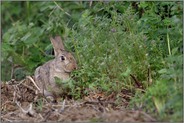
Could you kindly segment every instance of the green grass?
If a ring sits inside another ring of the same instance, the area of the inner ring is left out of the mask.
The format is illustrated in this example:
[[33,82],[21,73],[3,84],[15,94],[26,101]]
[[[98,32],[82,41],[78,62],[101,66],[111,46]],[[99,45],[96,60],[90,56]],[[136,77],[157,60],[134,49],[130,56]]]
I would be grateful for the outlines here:
[[[82,18],[78,21],[80,22],[77,29],[70,34],[69,38],[65,41],[71,46],[72,42],[76,52],[76,56],[79,66],[79,72],[76,78],[84,83],[88,83],[90,87],[94,87],[91,85],[94,85],[105,91],[120,91],[124,84],[132,88],[133,84],[130,78],[129,73],[134,74],[139,77],[139,80],[146,81],[146,74],[147,70],[149,63],[148,65],[147,51],[144,38],[145,37],[142,33],[138,34],[136,30],[132,31],[124,31],[125,28],[129,28],[126,24],[121,25],[121,22],[127,21],[126,15],[116,14],[118,13],[114,12],[116,16],[115,15],[116,20],[110,19],[104,16],[103,18],[90,16],[90,12],[86,11],[82,14]],[[132,24],[134,23],[133,16],[132,17]],[[85,16],[85,14],[89,14],[89,16]],[[82,21],[84,20],[88,20],[88,22]],[[131,25],[135,27],[137,25]]]

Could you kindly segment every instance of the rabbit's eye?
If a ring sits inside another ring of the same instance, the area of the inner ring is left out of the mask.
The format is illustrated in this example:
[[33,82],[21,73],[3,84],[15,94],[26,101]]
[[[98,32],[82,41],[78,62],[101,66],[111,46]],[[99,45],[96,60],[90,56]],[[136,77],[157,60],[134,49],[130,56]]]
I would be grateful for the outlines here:
[[63,56],[61,56],[61,60],[64,61],[65,59],[65,57]]

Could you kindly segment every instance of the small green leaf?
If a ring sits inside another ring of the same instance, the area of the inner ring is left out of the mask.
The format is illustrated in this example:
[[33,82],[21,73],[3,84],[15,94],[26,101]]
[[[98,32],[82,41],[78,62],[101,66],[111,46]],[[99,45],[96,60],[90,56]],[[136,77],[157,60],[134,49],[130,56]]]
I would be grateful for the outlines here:
[[131,69],[128,67],[126,71],[124,73],[120,74],[125,77],[129,76],[131,72]]
[[167,69],[162,69],[158,71],[158,73],[163,74],[163,73],[167,73]]
[[178,47],[174,48],[172,50],[172,55],[175,55],[178,51]]
[[21,38],[21,39],[23,42],[27,42],[27,40],[31,35],[31,33],[29,31],[26,35]]
[[160,99],[156,97],[153,97],[153,101],[159,114],[161,114],[164,108],[164,103],[163,99]]

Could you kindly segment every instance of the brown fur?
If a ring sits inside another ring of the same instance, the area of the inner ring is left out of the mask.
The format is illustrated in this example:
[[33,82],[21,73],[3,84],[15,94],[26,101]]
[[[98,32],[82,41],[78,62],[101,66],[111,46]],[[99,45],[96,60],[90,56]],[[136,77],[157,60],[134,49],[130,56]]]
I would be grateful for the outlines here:
[[69,79],[70,75],[70,72],[77,68],[77,64],[75,59],[71,53],[66,51],[65,52],[64,46],[60,37],[61,36],[57,36],[54,38],[50,38],[51,41],[53,45],[55,55],[55,59],[51,60],[47,62],[41,66],[38,67],[35,72],[35,81],[40,89],[40,93],[44,94],[44,96],[52,96],[55,91],[59,92],[59,89],[56,84],[55,81],[54,77],[57,77],[61,79],[61,80],[65,80]]

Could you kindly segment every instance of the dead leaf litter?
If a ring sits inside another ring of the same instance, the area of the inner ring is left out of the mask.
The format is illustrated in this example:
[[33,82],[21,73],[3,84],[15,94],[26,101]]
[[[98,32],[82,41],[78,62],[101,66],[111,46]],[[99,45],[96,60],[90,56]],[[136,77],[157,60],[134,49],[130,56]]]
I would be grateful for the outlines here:
[[33,122],[46,122],[51,121],[74,122],[95,122],[93,121],[100,122],[144,122],[157,121],[146,113],[142,111],[132,110],[125,109],[128,102],[127,99],[129,95],[122,94],[118,95],[122,98],[123,105],[116,105],[114,100],[115,94],[113,93],[107,96],[100,92],[92,92],[87,96],[80,100],[66,99],[62,99],[56,103],[50,102],[42,96],[38,94],[38,89],[34,83],[29,77],[19,82],[12,80],[8,82],[1,82],[1,120],[9,122],[20,122],[24,121]]

